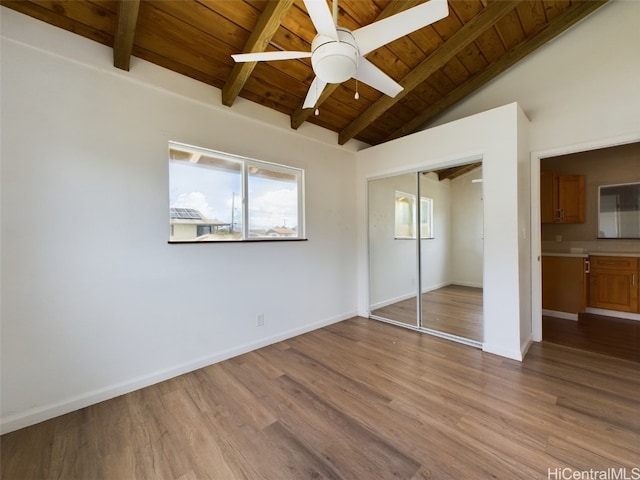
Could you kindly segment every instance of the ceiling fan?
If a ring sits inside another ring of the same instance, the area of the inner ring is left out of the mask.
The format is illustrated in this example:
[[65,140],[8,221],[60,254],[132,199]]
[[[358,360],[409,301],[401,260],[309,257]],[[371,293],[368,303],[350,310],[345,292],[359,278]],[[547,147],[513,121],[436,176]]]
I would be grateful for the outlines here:
[[[303,108],[313,108],[327,84],[340,83],[353,78],[370,86],[391,97],[395,97],[404,88],[363,56],[394,40],[446,17],[449,13],[447,0],[432,0],[353,31],[337,25],[337,0],[333,0],[333,15],[326,0],[303,0],[317,34],[313,40],[310,52],[298,51],[283,51],[250,53],[231,55],[236,62],[248,62],[311,58],[312,67],[316,76],[311,85],[303,104]],[[356,100],[359,95],[356,89]]]

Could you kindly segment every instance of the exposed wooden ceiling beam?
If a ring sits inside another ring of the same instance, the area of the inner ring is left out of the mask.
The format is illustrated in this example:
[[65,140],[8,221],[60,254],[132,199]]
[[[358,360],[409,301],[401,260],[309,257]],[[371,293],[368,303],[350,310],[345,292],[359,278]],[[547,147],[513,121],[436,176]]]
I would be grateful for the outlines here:
[[399,82],[405,88],[394,98],[384,95],[339,133],[339,144],[344,145],[348,140],[352,139],[435,72],[441,68],[456,55],[473,42],[488,29],[492,27],[500,19],[506,15],[518,5],[518,0],[493,1],[479,13],[463,26],[434,52]]
[[116,26],[114,36],[113,54],[114,58],[114,67],[129,71],[134,39],[140,3],[140,0],[119,0],[117,10]]
[[[293,4],[293,0],[278,0],[267,2],[265,9],[262,13],[243,50],[244,53],[252,53],[264,51],[279,27],[283,17]],[[236,63],[233,68],[222,89],[222,103],[227,106],[231,106],[243,88],[247,80],[255,67],[257,62],[246,62],[244,63]]]
[[[379,21],[385,18],[401,12],[422,3],[422,0],[392,0],[378,16],[374,21]],[[314,111],[313,108],[307,109],[303,109],[302,102],[291,116],[291,127],[295,129],[299,128],[311,115]],[[316,105],[320,106],[341,84],[329,84],[324,89]]]
[[483,162],[475,162],[465,165],[452,167],[444,169],[439,170],[435,170],[435,172],[438,176],[439,182],[447,179],[452,180],[481,166]]
[[468,95],[474,92],[531,53],[595,10],[608,2],[608,0],[575,2],[570,8],[550,22],[536,34],[521,44],[516,46],[492,64],[461,85],[448,95],[431,106],[401,128],[386,138],[383,142],[389,141],[415,132],[434,119],[444,111]]

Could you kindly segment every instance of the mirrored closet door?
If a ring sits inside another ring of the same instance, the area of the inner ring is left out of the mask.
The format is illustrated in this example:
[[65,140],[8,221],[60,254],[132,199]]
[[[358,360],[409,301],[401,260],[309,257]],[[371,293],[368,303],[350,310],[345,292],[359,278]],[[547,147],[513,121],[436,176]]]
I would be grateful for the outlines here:
[[417,250],[416,239],[417,210],[416,206],[417,186],[415,173],[396,176],[369,181],[368,191],[369,213],[370,315],[418,328],[418,300],[416,295],[418,271],[416,260]]
[[483,242],[482,164],[479,162],[436,171],[426,171],[370,180],[368,194],[369,206],[370,317],[481,347],[483,338],[482,298]]

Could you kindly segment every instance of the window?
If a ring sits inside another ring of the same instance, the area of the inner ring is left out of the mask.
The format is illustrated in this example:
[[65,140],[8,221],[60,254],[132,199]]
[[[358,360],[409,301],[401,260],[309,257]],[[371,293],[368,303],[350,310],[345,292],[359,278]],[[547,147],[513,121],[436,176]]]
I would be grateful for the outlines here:
[[[416,206],[416,195],[395,191],[395,239],[416,239],[415,229],[417,215]],[[420,201],[421,239],[433,239],[433,199],[426,197],[421,197]]]
[[433,230],[433,199],[426,197],[421,197],[420,203],[421,229],[421,238],[426,239],[434,239]]
[[415,238],[415,196],[401,192],[395,192],[395,237],[398,239],[411,238]]
[[241,157],[211,150],[169,142],[170,242],[195,242],[304,239],[303,190],[304,174],[303,170]]

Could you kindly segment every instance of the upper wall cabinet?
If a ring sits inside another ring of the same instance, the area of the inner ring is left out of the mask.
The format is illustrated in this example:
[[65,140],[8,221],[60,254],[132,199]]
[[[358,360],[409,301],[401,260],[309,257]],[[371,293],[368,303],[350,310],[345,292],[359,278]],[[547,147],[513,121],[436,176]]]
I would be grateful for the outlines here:
[[585,179],[584,175],[558,175],[549,171],[541,171],[541,219],[542,223],[555,223],[559,224],[580,223],[584,223],[585,197]]

